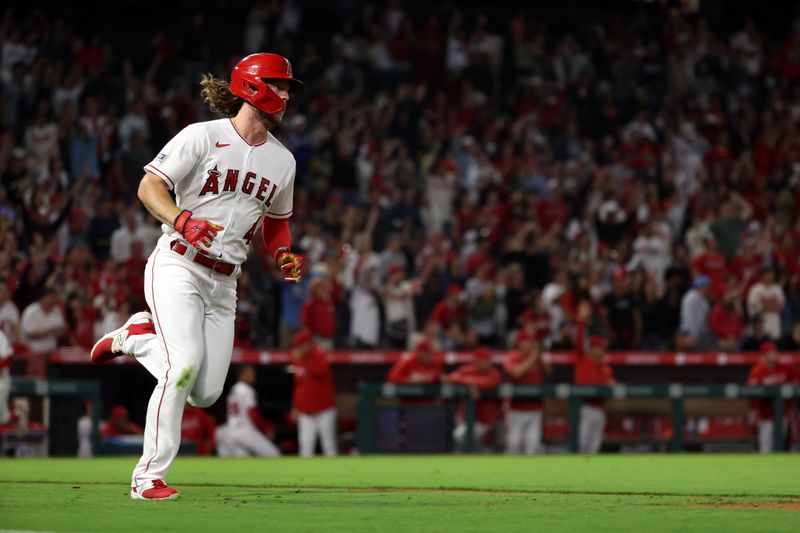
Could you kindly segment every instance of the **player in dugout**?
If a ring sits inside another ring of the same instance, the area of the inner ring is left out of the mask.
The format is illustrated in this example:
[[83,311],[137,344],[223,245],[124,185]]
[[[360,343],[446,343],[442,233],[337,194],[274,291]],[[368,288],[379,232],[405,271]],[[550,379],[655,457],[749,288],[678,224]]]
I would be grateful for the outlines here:
[[298,424],[299,454],[303,457],[310,457],[314,455],[317,439],[321,441],[322,450],[325,456],[337,456],[336,418],[337,414],[333,374],[325,352],[315,344],[313,336],[308,330],[302,330],[293,336],[291,354],[294,377],[293,405],[291,416]]
[[[499,418],[500,411],[499,400],[492,398],[481,398],[481,391],[495,388],[501,383],[501,372],[492,365],[491,352],[488,348],[480,346],[473,351],[474,362],[463,364],[450,374],[443,377],[443,381],[455,384],[467,385],[470,396],[477,401],[475,412],[474,437],[476,443],[482,442],[487,433]],[[458,416],[458,423],[452,436],[459,448],[463,449],[466,439],[467,426],[466,421],[466,405],[463,401],[459,403]]]
[[434,384],[439,383],[444,370],[442,357],[435,352],[431,343],[427,338],[421,338],[416,344],[413,351],[404,355],[395,362],[390,371],[387,378],[387,382],[398,384]]
[[[777,386],[792,383],[799,383],[800,375],[792,366],[780,362],[776,345],[770,341],[765,341],[760,348],[761,360],[751,369],[747,381],[748,385]],[[756,412],[758,428],[758,446],[761,453],[771,452],[774,448],[774,428],[772,399],[755,399],[752,404]],[[783,419],[784,429],[786,428],[790,407],[790,402],[785,402],[785,410]]]
[[[605,363],[606,338],[599,335],[593,335],[589,337],[588,342],[589,348],[587,353],[585,345],[585,333],[586,321],[591,313],[590,303],[584,302],[579,305],[576,324],[576,358],[574,370],[574,384],[579,385],[596,386],[601,385],[612,386],[616,384],[611,367]],[[601,398],[589,398],[584,401],[580,411],[579,442],[579,452],[587,454],[597,454],[601,449],[606,421],[605,400]]]
[[[543,409],[543,401],[538,398],[512,398],[510,402],[506,420],[507,427],[506,452],[510,454],[533,454],[540,451],[542,439]],[[504,362],[504,369],[511,382],[517,384],[536,385],[541,384],[546,376],[552,374],[552,366],[544,357],[541,344],[532,333],[525,329],[521,329],[516,336],[516,349],[507,353]]]
[[214,449],[216,441],[216,424],[212,416],[202,409],[188,404],[184,409],[181,425],[181,441],[194,443],[197,455],[210,455]]

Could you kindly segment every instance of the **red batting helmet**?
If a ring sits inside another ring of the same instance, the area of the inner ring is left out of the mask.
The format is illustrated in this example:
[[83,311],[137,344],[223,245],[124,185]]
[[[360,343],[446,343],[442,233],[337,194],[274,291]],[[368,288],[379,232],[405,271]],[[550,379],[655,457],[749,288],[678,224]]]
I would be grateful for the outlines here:
[[298,94],[304,91],[304,84],[293,77],[291,63],[285,58],[277,54],[267,53],[257,53],[248,56],[239,61],[232,71],[230,87],[231,92],[265,113],[275,114],[285,110],[285,103],[278,94],[269,87],[266,80],[275,79],[287,80],[290,85],[290,93]]

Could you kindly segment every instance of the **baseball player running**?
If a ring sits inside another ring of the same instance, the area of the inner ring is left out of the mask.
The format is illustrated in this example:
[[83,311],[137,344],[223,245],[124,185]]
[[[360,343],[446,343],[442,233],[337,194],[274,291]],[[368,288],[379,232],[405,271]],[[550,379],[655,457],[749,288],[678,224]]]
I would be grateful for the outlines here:
[[280,456],[280,451],[267,435],[273,433],[274,428],[272,424],[263,418],[258,411],[257,395],[254,386],[256,382],[256,372],[253,366],[245,366],[239,372],[238,381],[232,388],[227,399],[228,420],[226,424],[218,430],[217,440],[218,448],[218,454],[223,457],[244,457],[248,456],[275,457]]
[[178,492],[164,483],[179,446],[182,411],[187,400],[196,407],[212,406],[222,392],[232,353],[236,299],[236,282],[252,241],[260,228],[264,242],[287,282],[299,282],[304,264],[301,257],[291,252],[288,220],[292,213],[295,161],[291,153],[268,131],[281,122],[288,99],[303,90],[303,84],[293,77],[290,61],[276,54],[260,53],[245,57],[233,68],[230,83],[205,75],[201,82],[203,99],[222,119],[188,125],[170,141],[146,167],[137,195],[145,206],[162,224],[163,235],[148,260],[145,272],[145,295],[151,313],[135,313],[122,327],[103,336],[91,350],[92,361],[103,362],[123,354],[134,357],[158,380],[148,406],[143,454],[132,475],[131,498],[152,500],[177,498]]

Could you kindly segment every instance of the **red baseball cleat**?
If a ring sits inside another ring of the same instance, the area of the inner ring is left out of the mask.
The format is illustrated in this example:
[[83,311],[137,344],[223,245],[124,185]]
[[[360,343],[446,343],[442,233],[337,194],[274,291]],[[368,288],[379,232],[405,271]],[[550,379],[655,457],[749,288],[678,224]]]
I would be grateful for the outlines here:
[[91,350],[91,359],[93,363],[103,363],[122,355],[127,355],[132,356],[134,355],[123,351],[124,342],[129,336],[148,333],[155,334],[155,331],[150,312],[139,312],[132,315],[123,326],[106,334],[98,340]]
[[158,479],[145,483],[138,487],[133,487],[131,491],[131,499],[150,500],[173,500],[179,498],[179,492],[168,486],[166,484],[163,480]]

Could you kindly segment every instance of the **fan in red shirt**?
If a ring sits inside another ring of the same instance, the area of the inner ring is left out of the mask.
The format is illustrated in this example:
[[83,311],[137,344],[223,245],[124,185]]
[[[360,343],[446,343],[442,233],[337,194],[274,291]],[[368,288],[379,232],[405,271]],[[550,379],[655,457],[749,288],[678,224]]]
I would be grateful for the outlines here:
[[314,278],[311,282],[309,289],[309,296],[302,306],[300,318],[300,323],[314,335],[314,340],[319,347],[329,350],[333,348],[333,339],[336,324],[335,305],[332,296],[332,281],[326,276]]
[[[584,303],[579,306],[576,327],[576,358],[574,372],[574,381],[576,385],[603,385],[612,386],[616,384],[611,367],[604,362],[607,341],[603,336],[593,335],[588,339],[589,349],[587,354],[584,345],[585,320],[589,317],[591,310],[588,303]],[[593,454],[599,452],[602,442],[606,419],[603,399],[587,399],[581,408],[580,415],[579,440],[579,448],[581,453]]]
[[719,251],[719,247],[716,239],[710,235],[705,238],[705,250],[694,258],[692,262],[692,269],[695,275],[704,275],[710,277],[712,292],[715,298],[720,298],[724,290],[725,285],[724,281],[728,266],[726,257]]
[[[780,362],[776,345],[770,341],[762,343],[760,350],[763,359],[751,369],[748,378],[747,385],[778,386],[790,383],[798,383],[800,379],[798,372],[791,366]],[[753,401],[753,406],[757,412],[758,420],[758,429],[759,451],[764,454],[773,450],[773,434],[774,428],[772,399],[758,399]],[[783,419],[784,427],[786,423],[789,406],[787,404]]]
[[439,383],[444,370],[444,363],[442,357],[435,352],[429,340],[422,338],[416,344],[414,351],[398,359],[391,369],[387,378],[388,382],[399,384],[430,384]]
[[[542,439],[543,403],[541,399],[534,399],[512,398],[509,405],[506,420],[508,431],[506,441],[506,451],[510,454],[533,454],[539,451]],[[512,383],[521,384],[537,385],[543,382],[545,376],[552,374],[552,366],[544,359],[541,345],[534,335],[525,330],[520,330],[516,337],[516,350],[511,351],[506,355],[503,366]]]
[[109,419],[101,424],[100,433],[103,437],[113,437],[125,435],[144,435],[144,429],[140,426],[130,421],[128,409],[125,406],[117,405],[111,411]]
[[294,382],[292,419],[297,420],[300,455],[306,457],[313,456],[318,435],[325,456],[335,456],[337,452],[336,431],[336,402],[332,371],[324,351],[317,346],[311,333],[307,331],[301,331],[294,335],[292,342],[291,356],[294,375]]
[[[478,347],[473,351],[474,361],[461,366],[451,373],[443,378],[444,381],[468,386],[471,397],[477,400],[475,411],[474,437],[476,442],[481,442],[489,430],[499,417],[500,409],[499,400],[490,398],[481,398],[481,391],[497,387],[501,380],[501,374],[491,363],[491,351],[484,347]],[[466,437],[465,402],[461,402],[459,406],[458,418],[459,422],[454,431],[454,439],[459,446],[463,448]]]
[[719,343],[719,348],[723,350],[736,350],[742,337],[745,327],[742,307],[741,302],[741,294],[737,288],[730,288],[723,295],[721,300],[715,303],[710,314],[709,322],[709,326],[711,330],[718,339]]
[[445,298],[437,303],[432,310],[430,319],[439,325],[442,331],[447,332],[456,327],[460,327],[464,320],[466,315],[466,307],[461,297],[462,293],[462,288],[457,284],[453,284],[448,287]]
[[187,404],[184,409],[183,417],[181,423],[181,438],[182,442],[193,442],[196,447],[197,455],[209,455],[214,448],[216,440],[216,425],[214,419],[206,412],[202,409]]

